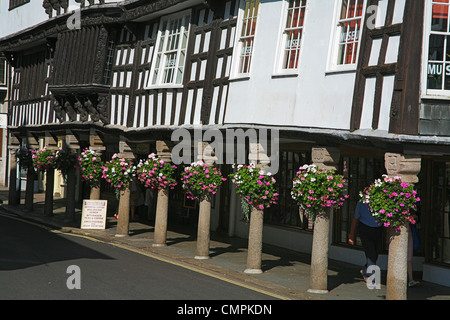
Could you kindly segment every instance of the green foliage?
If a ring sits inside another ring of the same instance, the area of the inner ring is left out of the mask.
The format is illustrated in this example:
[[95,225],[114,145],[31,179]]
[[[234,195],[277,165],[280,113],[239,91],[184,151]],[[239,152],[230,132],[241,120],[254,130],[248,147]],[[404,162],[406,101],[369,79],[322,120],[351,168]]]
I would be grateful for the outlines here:
[[130,185],[135,175],[136,166],[132,163],[133,162],[123,158],[119,158],[118,154],[114,154],[111,160],[105,163],[102,168],[102,177],[114,187],[120,190],[122,189],[129,188]]
[[54,153],[50,150],[45,147],[43,149],[37,150],[33,153],[32,157],[33,161],[33,166],[38,170],[48,171],[49,170],[55,168],[56,164],[56,161]]
[[97,187],[100,185],[102,174],[102,168],[103,164],[101,160],[99,155],[98,155],[92,150],[87,148],[81,152],[79,159],[79,164],[81,176],[82,181],[84,181],[89,184],[90,187]]
[[392,227],[397,230],[407,221],[413,224],[416,222],[413,216],[412,210],[415,210],[420,199],[417,195],[417,193],[410,184],[402,182],[399,176],[391,178],[384,174],[383,179],[378,179],[371,185],[364,190],[360,194],[362,201],[368,205],[374,217],[379,221],[383,223],[385,227]]
[[159,159],[154,153],[150,153],[145,161],[139,160],[141,161],[137,164],[136,175],[137,179],[147,188],[151,188],[152,190],[156,190],[168,188],[173,189],[178,184],[174,176],[175,174],[176,166],[169,163],[165,163],[164,161]]
[[215,167],[209,165],[202,161],[198,161],[185,168],[181,178],[182,183],[182,187],[186,192],[187,197],[190,199],[200,199],[205,196],[209,194],[214,194],[217,192],[218,188],[226,178],[223,178],[221,172]]
[[270,207],[272,204],[276,204],[278,200],[278,194],[275,185],[276,181],[268,172],[267,174],[262,170],[255,169],[255,165],[251,164],[247,166],[239,165],[238,164],[236,173],[230,175],[232,181],[236,184],[237,192],[248,204],[259,210]]
[[346,181],[342,175],[337,174],[332,170],[321,170],[314,165],[305,165],[300,167],[296,177],[293,179],[293,187],[291,193],[292,198],[312,217],[318,214],[324,213],[326,209],[336,208],[336,209],[341,207],[348,196],[344,194]]

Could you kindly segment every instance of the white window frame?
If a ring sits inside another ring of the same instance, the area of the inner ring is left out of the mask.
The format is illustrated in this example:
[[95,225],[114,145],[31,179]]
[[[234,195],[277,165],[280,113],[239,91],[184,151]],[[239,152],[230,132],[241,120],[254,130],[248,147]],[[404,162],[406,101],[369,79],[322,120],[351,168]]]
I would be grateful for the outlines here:
[[252,37],[253,39],[249,71],[247,72],[240,72],[239,68],[241,64],[242,40],[250,38],[247,36],[241,37],[244,20],[245,8],[246,3],[253,0],[240,0],[239,11],[238,18],[239,16],[239,21],[236,30],[235,43],[233,51],[233,59],[231,77],[233,79],[244,79],[250,77],[255,50],[255,44],[257,40],[256,34],[257,36],[259,22],[260,18],[261,6],[261,0],[259,0],[258,11],[257,11],[255,28],[254,33]]
[[[150,73],[146,87],[147,89],[152,88],[165,87],[163,88],[172,87],[182,87],[186,64],[186,56],[191,25],[190,21],[192,16],[191,10],[187,10],[174,14],[162,17],[158,27],[157,40],[154,47]],[[167,50],[167,41],[169,38],[171,30],[167,28],[167,24],[181,18],[185,23],[187,18],[189,18],[187,31],[183,22],[181,25],[179,34],[180,36],[177,49]],[[171,53],[176,53],[176,60],[173,67],[174,71],[172,82],[164,82],[164,76],[166,67],[167,57]],[[177,71],[181,66],[183,69],[181,75],[181,82],[177,83]],[[184,48],[183,46],[183,36],[186,31],[187,36]],[[157,69],[159,71],[157,75],[154,74]],[[180,54],[184,51],[184,57]],[[156,82],[154,82],[154,78],[156,75]],[[159,60],[158,57],[159,53],[161,55]],[[164,43],[160,43],[163,39]]]
[[[431,34],[432,8],[432,4],[433,0],[427,0],[425,4],[424,34],[423,39],[422,61],[421,88],[421,99],[437,99],[450,100],[450,90],[438,89],[427,89],[428,81],[428,69],[429,39]],[[440,33],[443,34],[447,34],[450,38],[450,32],[448,33]],[[450,18],[448,23],[450,24]],[[450,11],[450,4],[449,9]]]
[[358,62],[361,49],[361,39],[363,31],[363,26],[365,22],[365,19],[367,7],[367,0],[364,0],[360,27],[359,42],[357,50],[356,55],[355,63],[349,64],[338,64],[338,60],[340,37],[341,33],[340,32],[341,28],[339,24],[341,20],[340,17],[342,5],[344,0],[336,0],[335,3],[334,15],[333,20],[331,34],[330,47],[328,55],[327,72],[339,72],[356,71],[357,64]]
[[[298,75],[301,64],[303,48],[303,43],[305,35],[305,26],[308,18],[309,4],[310,0],[303,0],[306,2],[305,7],[305,14],[302,27],[288,28],[286,26],[288,16],[289,6],[289,0],[284,0],[283,2],[282,15],[279,33],[280,36],[278,42],[277,53],[274,70],[274,75]],[[287,32],[290,30],[301,30],[301,37],[299,47],[299,51],[297,57],[297,68],[284,68],[284,63],[286,47],[287,37]]]
[[8,66],[7,61],[5,57],[0,56],[0,64],[2,65],[3,69],[3,73],[4,74],[0,73],[0,86],[6,86],[7,84],[7,77],[8,69],[7,71]]

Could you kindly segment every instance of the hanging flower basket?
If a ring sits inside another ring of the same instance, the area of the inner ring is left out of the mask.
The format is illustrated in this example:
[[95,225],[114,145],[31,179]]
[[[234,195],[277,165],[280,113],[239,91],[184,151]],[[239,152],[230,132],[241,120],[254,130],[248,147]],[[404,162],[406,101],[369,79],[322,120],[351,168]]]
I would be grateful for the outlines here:
[[78,155],[75,152],[63,149],[61,149],[56,151],[55,160],[55,165],[56,169],[60,170],[65,179],[66,177],[67,179],[67,174],[72,170],[77,170],[79,165],[78,159]]
[[44,148],[33,152],[32,158],[33,160],[33,166],[38,170],[47,171],[51,169],[54,169],[56,165],[56,161],[54,153],[50,150],[45,147]]
[[102,167],[102,177],[108,182],[116,189],[123,189],[128,188],[135,175],[136,166],[133,163],[133,162],[123,158],[119,158],[118,154],[113,154],[111,161],[106,162]]
[[235,173],[230,175],[237,188],[237,192],[245,202],[259,210],[263,210],[278,202],[278,194],[275,186],[276,180],[272,177],[270,173],[265,173],[263,169],[257,170],[253,164],[249,165],[238,165]]
[[166,163],[164,161],[159,159],[154,153],[150,153],[145,161],[141,160],[136,167],[136,176],[138,180],[142,183],[144,187],[149,188],[155,191],[162,189],[168,188],[173,189],[177,185],[177,181],[174,177],[177,166]]
[[31,149],[26,148],[28,147],[23,146],[16,151],[16,158],[19,164],[19,167],[25,170],[29,170],[28,169],[33,167],[33,155],[34,151]]
[[221,173],[218,169],[213,166],[211,166],[202,161],[197,161],[199,162],[192,163],[191,166],[185,168],[181,178],[183,188],[186,192],[187,197],[190,199],[200,199],[204,196],[210,194],[216,194],[218,188],[226,178],[223,178]]
[[90,187],[99,187],[102,176],[102,168],[103,164],[101,160],[99,155],[98,155],[92,150],[85,148],[81,153],[78,159],[82,181],[84,181],[89,184]]
[[340,208],[348,197],[348,195],[344,194],[346,181],[342,175],[336,174],[334,170],[320,170],[316,165],[305,165],[300,167],[296,177],[294,178],[291,192],[291,196],[308,215],[314,219],[316,215],[325,213],[327,209],[335,209]]
[[362,201],[368,205],[374,217],[379,221],[383,223],[385,227],[392,227],[398,231],[401,225],[408,221],[412,224],[416,224],[411,211],[417,209],[417,204],[420,200],[412,185],[402,182],[400,177],[397,176],[393,178],[383,175],[382,179],[378,179],[371,185],[365,189],[360,194]]

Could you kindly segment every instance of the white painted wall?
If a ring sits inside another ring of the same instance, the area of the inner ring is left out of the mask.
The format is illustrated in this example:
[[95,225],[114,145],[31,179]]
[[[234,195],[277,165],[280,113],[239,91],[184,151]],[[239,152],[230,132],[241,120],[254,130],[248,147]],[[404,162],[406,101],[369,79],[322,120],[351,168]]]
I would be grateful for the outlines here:
[[[8,35],[12,34],[39,24],[49,19],[42,5],[43,1],[33,0],[28,3],[11,10],[9,10],[9,0],[0,0],[0,39]],[[75,2],[75,0],[69,0],[69,12],[75,10],[80,8],[80,4]],[[124,1],[110,0],[105,0],[105,5],[113,3],[122,2]],[[56,11],[54,11],[53,17],[56,17]],[[96,6],[99,2],[98,0],[95,3]],[[88,5],[87,0],[85,5]],[[69,13],[66,15],[70,16]]]
[[26,4],[9,11],[9,0],[2,0],[0,3],[0,38],[4,37],[35,25],[49,19],[45,12],[42,6],[42,1],[31,1]]
[[[342,129],[349,130],[355,75],[355,71],[339,72],[327,72],[327,66],[330,43],[332,36],[335,7],[334,1],[324,0],[308,1],[306,17],[304,28],[300,65],[298,75],[293,77],[273,77],[277,53],[280,49],[279,40],[284,7],[284,1],[261,0],[260,8],[256,30],[255,42],[250,76],[249,80],[231,81],[225,123],[251,123],[273,125],[287,125],[308,127]],[[235,54],[234,63],[238,60]]]

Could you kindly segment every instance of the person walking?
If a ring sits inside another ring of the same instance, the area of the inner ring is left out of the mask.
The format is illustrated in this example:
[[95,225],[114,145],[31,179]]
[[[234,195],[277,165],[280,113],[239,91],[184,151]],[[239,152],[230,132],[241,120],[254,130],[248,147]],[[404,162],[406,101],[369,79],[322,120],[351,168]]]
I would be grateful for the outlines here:
[[356,226],[359,230],[359,234],[366,258],[366,262],[361,271],[364,281],[371,276],[367,272],[368,267],[376,264],[379,256],[382,234],[382,224],[373,217],[367,205],[361,201],[360,201],[356,207],[349,237],[349,242],[352,246],[356,243],[355,236]]

